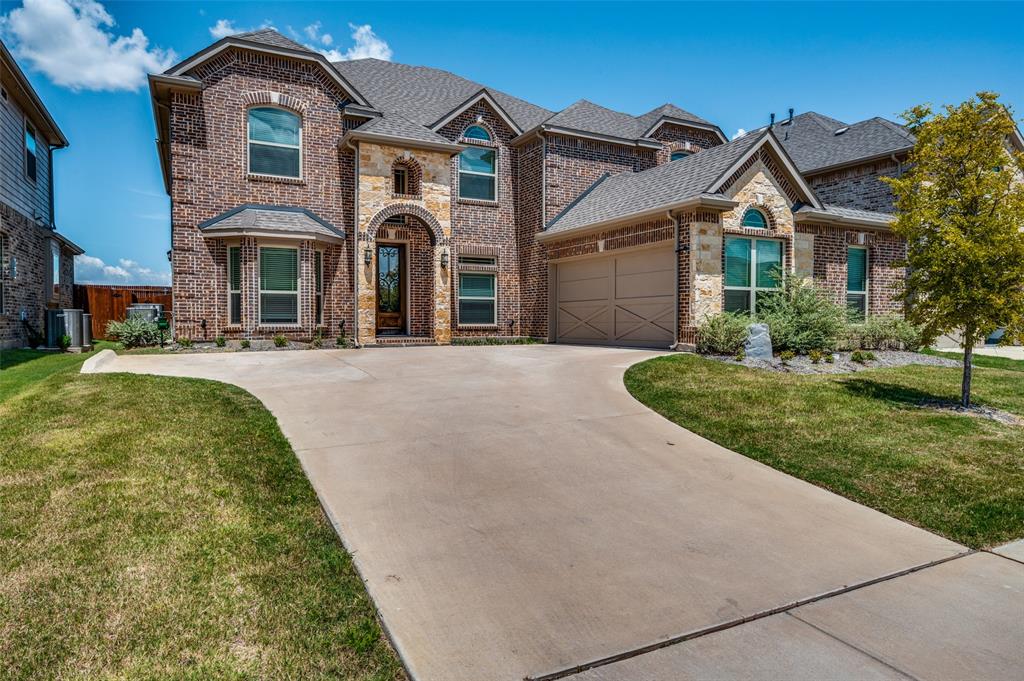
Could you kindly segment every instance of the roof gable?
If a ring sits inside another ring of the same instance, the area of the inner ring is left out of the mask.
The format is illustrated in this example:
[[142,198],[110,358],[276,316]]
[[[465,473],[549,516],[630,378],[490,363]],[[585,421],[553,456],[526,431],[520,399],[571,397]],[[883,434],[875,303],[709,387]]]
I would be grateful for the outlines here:
[[480,102],[485,102],[506,124],[516,135],[524,132],[511,116],[488,91],[485,87],[441,118],[429,127],[436,132],[462,113]]

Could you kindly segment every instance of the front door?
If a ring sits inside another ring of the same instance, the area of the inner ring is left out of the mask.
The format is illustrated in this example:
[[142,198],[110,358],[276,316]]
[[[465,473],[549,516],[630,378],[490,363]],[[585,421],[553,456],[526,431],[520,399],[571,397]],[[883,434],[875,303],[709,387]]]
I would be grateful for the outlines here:
[[404,256],[405,246],[401,244],[377,244],[377,305],[376,318],[377,334],[404,334],[405,326],[405,260]]

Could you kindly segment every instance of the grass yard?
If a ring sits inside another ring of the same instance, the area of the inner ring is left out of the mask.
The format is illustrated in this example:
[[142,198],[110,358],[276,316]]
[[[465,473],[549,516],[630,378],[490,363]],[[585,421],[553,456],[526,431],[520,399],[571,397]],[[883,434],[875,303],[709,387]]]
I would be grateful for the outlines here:
[[202,380],[130,375],[79,375],[80,355],[5,350],[0,358],[0,639],[3,678],[120,679],[300,678],[405,679],[403,670],[380,631],[373,606],[346,552],[336,537],[276,420],[247,391]]
[[[913,366],[829,376],[805,376],[767,372],[687,355],[659,357],[632,367],[626,372],[625,385],[637,399],[676,423],[726,447],[839,494],[972,547],[987,547],[1024,537],[1024,429],[977,418],[918,408],[920,402],[932,399],[954,400],[959,396],[960,369]],[[979,368],[974,373],[974,401],[1024,416],[1024,378],[1018,370]]]
[[[1024,372],[1024,360],[1017,360],[1009,358],[977,354],[972,354],[973,359],[972,365],[976,367],[1002,369],[1010,371],[1015,371]],[[956,351],[940,351],[928,349],[923,352],[932,355],[954,359],[962,362],[964,353]]]

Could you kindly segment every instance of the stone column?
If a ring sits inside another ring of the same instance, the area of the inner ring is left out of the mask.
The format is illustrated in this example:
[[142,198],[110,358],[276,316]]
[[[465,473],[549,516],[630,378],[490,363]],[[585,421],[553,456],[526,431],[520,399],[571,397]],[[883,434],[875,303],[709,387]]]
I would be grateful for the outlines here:
[[[375,344],[376,316],[376,251],[374,241],[364,232],[360,232],[357,242],[357,270],[356,274],[359,288],[356,313],[358,321],[358,342],[363,345]],[[366,266],[364,252],[368,247],[371,252],[370,264]]]
[[451,291],[450,278],[453,265],[450,250],[448,267],[441,267],[441,254],[448,250],[448,244],[440,243],[434,246],[434,340],[439,344],[448,345],[451,341]]
[[691,308],[691,323],[694,327],[698,326],[708,317],[722,312],[724,293],[723,264],[723,234],[721,224],[702,222],[696,222],[691,225],[690,236]]
[[814,235],[797,231],[794,233],[793,246],[793,271],[796,276],[803,279],[808,282],[813,281],[814,255]]

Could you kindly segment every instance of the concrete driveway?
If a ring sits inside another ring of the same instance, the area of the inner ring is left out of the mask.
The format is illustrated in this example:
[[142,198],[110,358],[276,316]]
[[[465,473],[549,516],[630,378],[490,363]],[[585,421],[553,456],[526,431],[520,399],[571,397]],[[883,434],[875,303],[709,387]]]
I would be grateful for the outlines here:
[[361,573],[413,678],[439,681],[546,678],[652,681],[687,678],[1009,678],[1024,669],[1024,565],[993,554],[970,554],[965,548],[761,465],[679,428],[631,399],[621,381],[626,366],[656,354],[648,351],[542,345],[510,347],[436,347],[342,351],[129,356],[116,358],[99,369],[203,377],[234,383],[252,392],[275,413]]

